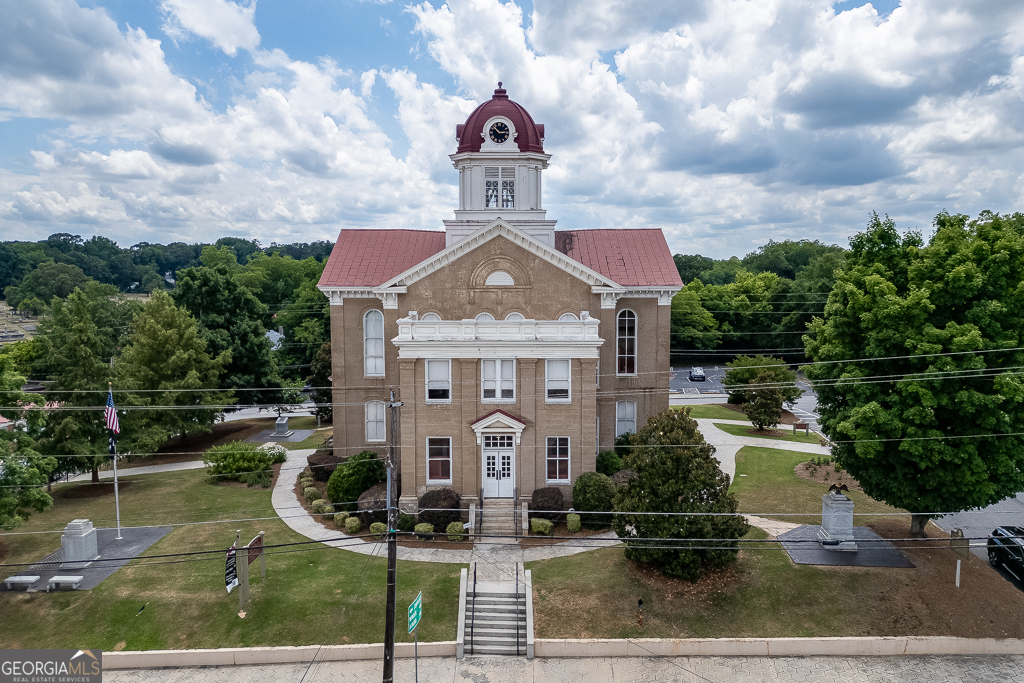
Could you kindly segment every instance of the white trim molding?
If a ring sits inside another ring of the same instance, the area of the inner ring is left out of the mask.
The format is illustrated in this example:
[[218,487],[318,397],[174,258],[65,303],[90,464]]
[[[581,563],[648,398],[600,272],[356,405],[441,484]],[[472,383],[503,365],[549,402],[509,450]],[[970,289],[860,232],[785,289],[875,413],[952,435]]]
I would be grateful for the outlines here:
[[373,290],[377,293],[402,287],[402,294],[406,287],[444,267],[496,237],[501,236],[566,272],[593,286],[611,288],[617,290],[623,289],[617,283],[533,238],[501,219],[496,219],[473,234],[387,281]]
[[480,419],[470,425],[476,435],[477,445],[482,446],[484,434],[506,434],[512,431],[515,435],[515,445],[520,445],[522,433],[526,425],[511,415],[501,410],[496,410]]
[[456,321],[433,321],[415,320],[407,317],[397,320],[399,334],[390,341],[399,348],[399,358],[477,358],[481,359],[552,358],[599,358],[599,347],[606,341],[599,336],[599,319],[592,318],[576,321],[523,320],[519,321],[478,321],[471,319]]

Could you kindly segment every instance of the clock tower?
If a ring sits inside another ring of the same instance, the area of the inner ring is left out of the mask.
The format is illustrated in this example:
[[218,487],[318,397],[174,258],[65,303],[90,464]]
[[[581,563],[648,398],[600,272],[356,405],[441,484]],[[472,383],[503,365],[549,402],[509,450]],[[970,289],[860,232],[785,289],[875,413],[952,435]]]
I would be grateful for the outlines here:
[[483,102],[456,130],[458,149],[450,157],[459,174],[459,204],[454,220],[446,220],[446,246],[451,246],[496,219],[500,218],[553,249],[555,220],[546,220],[546,212],[542,206],[542,190],[541,175],[551,157],[543,151],[544,125],[535,123],[529,113],[519,104],[510,100],[500,81],[490,101]]

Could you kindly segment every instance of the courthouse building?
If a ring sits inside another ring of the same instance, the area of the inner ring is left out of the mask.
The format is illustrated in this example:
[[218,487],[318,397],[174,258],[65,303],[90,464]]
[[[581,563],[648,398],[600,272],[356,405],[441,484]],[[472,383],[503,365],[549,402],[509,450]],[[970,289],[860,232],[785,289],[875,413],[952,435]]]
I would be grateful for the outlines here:
[[613,447],[616,436],[641,427],[648,416],[668,408],[670,301],[682,284],[662,232],[655,229],[556,230],[542,205],[542,177],[551,157],[544,152],[544,129],[499,86],[491,99],[480,105],[456,131],[457,150],[450,157],[459,174],[459,205],[443,231],[392,229],[342,229],[318,286],[330,300],[334,411],[334,444],[340,456],[368,449],[384,453],[390,436],[385,404],[391,386],[402,403],[399,433],[403,509],[415,509],[419,497],[432,487],[453,487],[467,504],[493,498],[528,499],[536,487],[561,486],[568,501],[575,478],[595,468],[597,451]]

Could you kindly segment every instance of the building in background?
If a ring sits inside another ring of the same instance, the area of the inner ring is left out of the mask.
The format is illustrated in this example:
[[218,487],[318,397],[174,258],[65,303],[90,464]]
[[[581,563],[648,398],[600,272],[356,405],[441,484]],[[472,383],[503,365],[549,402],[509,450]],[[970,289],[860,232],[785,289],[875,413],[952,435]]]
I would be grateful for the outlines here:
[[400,429],[402,492],[400,506],[409,511],[430,487],[453,487],[467,503],[496,498],[528,499],[535,488],[559,485],[570,500],[572,484],[581,473],[595,470],[597,451],[613,447],[616,436],[636,430],[649,415],[668,408],[670,302],[682,284],[661,230],[631,229],[557,231],[542,205],[542,176],[551,157],[543,149],[544,129],[498,85],[491,100],[480,105],[456,131],[458,148],[451,158],[459,174],[459,206],[443,231],[342,229],[318,286],[331,303],[335,450],[344,457],[369,448],[384,454],[389,436],[385,404],[391,386],[403,402]]

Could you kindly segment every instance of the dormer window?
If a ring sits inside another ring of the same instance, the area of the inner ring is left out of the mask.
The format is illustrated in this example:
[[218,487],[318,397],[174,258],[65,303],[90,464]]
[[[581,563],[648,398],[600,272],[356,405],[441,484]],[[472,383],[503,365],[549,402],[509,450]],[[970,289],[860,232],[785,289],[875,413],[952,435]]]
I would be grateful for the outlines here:
[[485,208],[515,208],[515,167],[485,167]]

